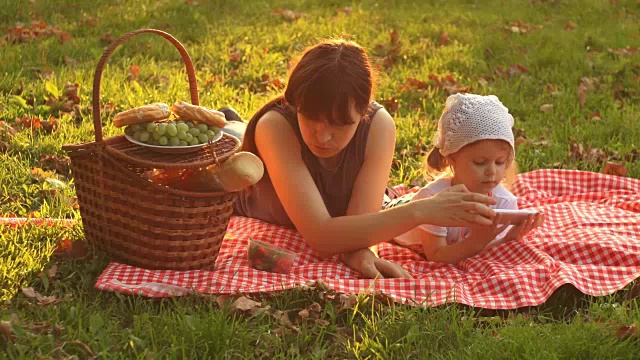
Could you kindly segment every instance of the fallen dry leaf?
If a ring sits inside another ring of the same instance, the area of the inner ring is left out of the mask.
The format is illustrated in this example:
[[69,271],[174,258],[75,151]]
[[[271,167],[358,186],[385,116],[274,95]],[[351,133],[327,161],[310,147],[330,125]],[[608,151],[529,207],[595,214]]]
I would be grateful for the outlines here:
[[640,282],[634,284],[627,292],[625,295],[625,299],[628,300],[632,300],[637,298],[640,297]]
[[340,294],[338,298],[340,305],[341,306],[337,309],[339,310],[350,309],[354,308],[358,301],[357,296],[354,294]]
[[310,314],[308,309],[304,309],[300,311],[299,310],[298,315],[299,321],[303,321],[309,318]]
[[279,14],[284,20],[293,21],[294,21],[306,15],[303,13],[296,13],[289,9],[277,9],[272,11],[275,14]]
[[113,43],[115,39],[113,35],[109,33],[102,33],[104,34],[100,35],[100,41],[104,44],[109,44]]
[[374,297],[375,301],[383,305],[389,306],[395,302],[393,298],[389,295],[377,289],[374,293]]
[[54,26],[49,26],[43,21],[35,20],[31,22],[30,27],[20,23],[16,26],[12,28],[7,28],[7,35],[0,40],[9,42],[10,43],[20,43],[33,41],[41,39],[45,37],[56,36],[63,42],[67,41],[71,38],[69,34],[61,30]]
[[40,294],[31,287],[27,287],[22,289],[22,293],[29,298],[35,298],[37,301],[37,305],[42,306],[46,306],[63,302],[63,300],[59,299],[55,296],[44,296]]
[[623,56],[631,55],[637,51],[637,48],[629,47],[631,46],[627,46],[624,48],[615,49],[609,48],[607,50],[608,52]]
[[517,148],[524,143],[526,143],[528,141],[525,137],[521,136],[518,136],[515,140],[514,144],[516,148]]
[[11,150],[11,146],[7,143],[2,140],[0,140],[0,153],[5,153]]
[[607,162],[606,162],[602,171],[605,174],[620,176],[624,177],[628,176],[628,171],[623,164],[618,163],[609,161]]
[[14,341],[15,339],[15,335],[13,332],[13,328],[11,322],[7,321],[0,321],[0,339],[4,339],[6,341]]
[[39,273],[37,276],[39,278],[46,274],[48,279],[51,279],[55,277],[57,272],[57,266],[55,263],[52,267]]
[[128,80],[138,80],[139,76],[139,66],[137,65],[131,65],[130,67],[128,76]]
[[389,111],[392,115],[396,113],[398,113],[397,112],[399,108],[399,101],[394,95],[394,97],[387,99],[381,99],[380,102],[384,107],[387,111]]
[[[240,62],[240,61],[242,58],[242,54],[239,50],[235,49],[229,54],[229,61],[235,63]],[[231,72],[228,76],[232,76]],[[237,75],[237,70],[236,73]]]
[[617,331],[616,332],[616,338],[621,341],[634,337],[635,338],[639,337],[639,333],[636,325],[634,324],[635,325],[623,326],[619,327]]
[[442,32],[439,37],[439,44],[443,46],[448,45],[450,42],[448,33],[444,32]]
[[51,154],[41,153],[39,161],[40,165],[43,170],[54,171],[60,175],[67,176],[70,172],[71,162],[69,156],[59,156],[55,154]]
[[351,6],[346,6],[342,8],[336,10],[337,13],[345,13],[343,14],[348,15],[352,13],[353,9]]
[[576,28],[576,24],[572,21],[568,21],[564,28],[564,31],[568,31],[573,30]]
[[70,344],[79,346],[89,357],[91,357],[95,356],[93,352],[90,347],[86,344],[78,340],[72,340],[74,341],[66,342],[61,342],[59,341],[55,343],[55,346],[59,349],[63,349],[66,345]]
[[552,112],[554,107],[553,104],[543,104],[542,106],[541,104],[540,111],[541,111],[545,113],[550,113]]
[[562,91],[558,90],[557,86],[553,84],[549,83],[545,86],[545,87],[551,96],[555,96],[554,97],[562,94]]
[[263,306],[262,303],[254,301],[244,296],[242,296],[235,300],[231,305],[231,310],[235,312],[239,311],[242,312],[251,312]]
[[598,121],[602,119],[601,118],[599,111],[597,111],[589,115],[585,115],[585,119],[586,118],[590,120],[594,120]]
[[529,73],[529,69],[524,66],[519,64],[511,64],[506,69],[501,66],[497,66],[492,69],[492,72],[496,75],[502,77],[509,77],[518,76]]
[[56,257],[70,259],[76,259],[85,258],[89,254],[89,250],[86,245],[85,241],[80,240],[72,241],[68,238],[64,238],[59,241],[58,246],[53,254]]
[[63,302],[63,300],[61,299],[59,299],[55,296],[43,296],[37,303],[37,305],[41,306],[45,306],[57,304]]
[[586,99],[588,88],[585,84],[581,83],[578,87],[578,102],[580,105],[584,105],[586,103]]
[[592,163],[600,163],[605,161],[609,158],[608,157],[607,153],[603,150],[598,148],[589,148],[585,161]]
[[398,29],[395,29],[391,31],[390,36],[390,43],[392,44],[396,44],[400,42],[399,34],[397,30]]
[[222,308],[228,304],[231,297],[228,295],[220,295],[216,297],[216,301],[220,309],[221,308]]
[[79,65],[79,61],[67,55],[64,55],[63,59],[65,64],[70,67],[75,67]]
[[453,78],[454,77],[450,74],[440,77],[434,74],[429,74],[428,78],[434,82],[436,88],[446,91],[450,95],[458,93],[468,93],[472,91],[472,87],[463,85]]
[[22,293],[29,298],[35,298],[39,300],[39,299],[43,297],[31,287],[27,287],[22,289]]
[[525,23],[521,20],[519,19],[517,20],[512,22],[508,25],[503,28],[507,32],[523,34],[527,33],[532,30],[538,30],[543,28],[543,26],[531,25]]

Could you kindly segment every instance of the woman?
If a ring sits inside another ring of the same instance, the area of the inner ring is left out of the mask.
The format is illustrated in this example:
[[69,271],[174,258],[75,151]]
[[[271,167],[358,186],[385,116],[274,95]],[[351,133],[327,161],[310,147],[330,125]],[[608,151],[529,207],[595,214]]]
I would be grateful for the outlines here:
[[[294,226],[313,249],[325,257],[340,253],[345,264],[367,277],[411,277],[406,271],[396,264],[378,258],[372,247],[425,223],[443,226],[461,226],[471,224],[491,225],[494,212],[485,204],[493,204],[492,198],[468,192],[462,185],[429,198],[380,211],[395,148],[395,123],[384,107],[372,101],[374,75],[367,55],[363,48],[352,42],[332,39],[307,48],[290,73],[285,92],[262,107],[249,122],[245,131],[240,123],[230,122],[228,131],[243,134],[242,150],[252,152],[261,158],[265,165],[265,175],[258,184],[239,194],[236,209],[239,214],[282,225]],[[237,116],[227,109],[228,119]]]

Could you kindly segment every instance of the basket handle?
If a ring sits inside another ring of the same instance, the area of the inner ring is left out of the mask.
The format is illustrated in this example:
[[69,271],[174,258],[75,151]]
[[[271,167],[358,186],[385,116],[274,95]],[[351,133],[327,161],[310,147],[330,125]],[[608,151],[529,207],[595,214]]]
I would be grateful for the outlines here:
[[162,36],[174,45],[180,53],[185,64],[187,72],[191,99],[192,104],[199,105],[199,99],[195,72],[191,58],[182,44],[175,38],[171,35],[163,31],[155,29],[142,29],[130,32],[122,36],[113,42],[105,51],[99,61],[94,75],[93,86],[93,98],[92,103],[94,127],[96,143],[102,143],[103,139],[100,106],[100,89],[102,73],[108,59],[118,46],[133,36],[143,33],[153,33]]

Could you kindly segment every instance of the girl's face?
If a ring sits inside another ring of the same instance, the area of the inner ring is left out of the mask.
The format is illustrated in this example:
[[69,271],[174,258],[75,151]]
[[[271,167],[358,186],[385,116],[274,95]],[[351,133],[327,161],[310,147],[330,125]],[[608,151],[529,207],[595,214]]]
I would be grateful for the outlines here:
[[449,159],[454,175],[454,184],[463,184],[467,187],[469,191],[484,194],[489,193],[503,180],[511,152],[511,147],[507,142],[500,140],[480,140],[464,147],[456,153],[451,155]]
[[315,119],[308,118],[303,114],[298,112],[298,121],[302,137],[305,142],[313,154],[319,158],[331,158],[339,154],[350,142],[354,135],[362,115],[357,112],[353,106],[350,114],[353,124],[330,124],[325,116]]

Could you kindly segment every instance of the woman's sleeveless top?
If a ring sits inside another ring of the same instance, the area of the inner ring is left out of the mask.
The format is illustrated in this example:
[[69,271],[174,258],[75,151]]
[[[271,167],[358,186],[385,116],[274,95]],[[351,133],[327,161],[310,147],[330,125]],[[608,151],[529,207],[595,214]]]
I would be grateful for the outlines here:
[[[338,166],[334,169],[326,169],[303,141],[299,126],[296,112],[292,107],[276,104],[270,109],[278,112],[284,116],[294,130],[300,144],[302,158],[310,173],[329,213],[333,217],[345,216],[356,178],[364,162],[367,140],[371,123],[377,111],[383,107],[377,103],[372,101],[367,113],[359,123],[356,131],[352,139],[341,153]],[[239,192],[236,204],[236,213],[243,216],[259,219],[271,223],[288,226],[293,225],[274,189],[265,167],[265,174],[261,180],[253,186]]]

